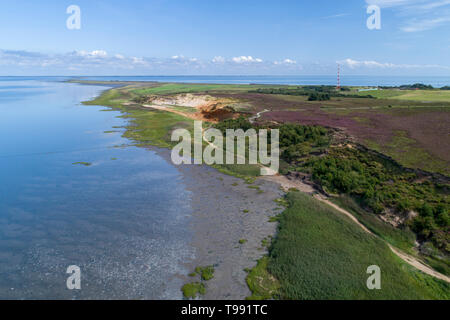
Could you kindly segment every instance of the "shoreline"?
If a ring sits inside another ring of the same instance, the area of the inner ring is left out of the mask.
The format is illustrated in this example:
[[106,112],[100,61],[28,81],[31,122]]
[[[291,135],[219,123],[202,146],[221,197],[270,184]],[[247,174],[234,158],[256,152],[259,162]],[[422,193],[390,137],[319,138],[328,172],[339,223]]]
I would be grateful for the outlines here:
[[[190,200],[193,213],[189,227],[194,235],[191,244],[195,249],[195,258],[185,262],[184,267],[192,273],[197,267],[214,266],[215,271],[212,279],[205,282],[206,294],[199,298],[210,300],[224,299],[229,300],[242,300],[250,296],[251,292],[246,282],[247,274],[246,270],[254,269],[259,259],[268,254],[267,247],[263,245],[264,240],[271,239],[275,236],[277,229],[277,224],[268,220],[285,210],[274,201],[284,195],[278,183],[258,178],[252,185],[246,183],[243,179],[224,174],[213,168],[205,165],[183,165],[175,167],[181,174],[188,190],[192,195]],[[157,153],[166,160],[170,161],[170,150],[157,148]],[[187,283],[200,281],[199,276],[191,277],[187,275],[178,275]],[[248,187],[257,185],[259,189]],[[238,243],[243,239],[246,243]]]

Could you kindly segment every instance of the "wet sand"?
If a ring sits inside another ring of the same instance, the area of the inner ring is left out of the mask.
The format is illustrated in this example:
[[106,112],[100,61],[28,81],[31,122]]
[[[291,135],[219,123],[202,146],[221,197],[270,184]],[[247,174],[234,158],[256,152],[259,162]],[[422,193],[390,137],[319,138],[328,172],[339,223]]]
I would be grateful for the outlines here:
[[[278,215],[283,209],[273,201],[283,195],[279,184],[258,178],[253,185],[259,187],[261,191],[251,188],[241,179],[223,174],[208,166],[184,165],[177,167],[184,176],[183,180],[187,188],[191,193],[191,204],[193,214],[189,228],[193,231],[192,245],[195,253],[193,258],[185,263],[186,270],[193,272],[196,267],[213,265],[215,269],[214,278],[206,282],[206,293],[201,299],[244,299],[251,294],[246,283],[247,272],[244,270],[253,268],[261,257],[266,254],[267,250],[262,243],[263,239],[276,235],[277,223],[269,222],[269,218]],[[198,276],[180,275],[186,283],[200,280]],[[159,150],[158,153],[170,162],[170,150]],[[243,244],[238,243],[242,239],[247,241]]]

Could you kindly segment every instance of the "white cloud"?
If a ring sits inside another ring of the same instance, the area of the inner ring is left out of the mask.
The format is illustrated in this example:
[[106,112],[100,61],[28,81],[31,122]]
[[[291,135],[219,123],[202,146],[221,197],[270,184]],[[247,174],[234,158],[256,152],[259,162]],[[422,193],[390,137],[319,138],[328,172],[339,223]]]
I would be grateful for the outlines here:
[[293,60],[289,59],[286,59],[282,61],[275,61],[274,64],[277,65],[290,65],[297,64],[297,62]]
[[338,18],[345,17],[351,15],[348,13],[339,13],[341,14],[336,14],[328,16],[323,17],[322,19],[329,19]]
[[414,20],[408,22],[405,26],[401,27],[401,29],[405,32],[417,32],[429,30],[447,23],[450,22],[450,16],[448,17],[443,17],[431,19],[419,20],[414,19]]
[[236,57],[232,58],[232,61],[236,63],[262,63],[263,61],[263,60],[258,58],[254,58],[251,56],[239,56],[241,57]]
[[76,55],[77,54],[83,57],[90,57],[99,58],[103,58],[107,57],[107,52],[103,50],[95,50],[90,52],[86,51],[76,51]]
[[214,63],[223,63],[225,62],[225,58],[221,56],[217,56],[213,58],[212,61]]
[[336,62],[340,64],[349,67],[350,69],[363,68],[381,68],[386,69],[388,68],[393,69],[397,68],[398,69],[430,69],[432,68],[437,69],[450,70],[450,66],[446,66],[433,64],[403,64],[385,63],[379,62],[372,60],[356,60],[349,58],[344,60],[338,61]]
[[0,50],[0,65],[3,73],[16,74],[66,74],[70,73],[85,74],[173,74],[205,74],[210,73],[221,74],[252,73],[256,74],[265,73],[270,74],[295,73],[302,69],[293,59],[288,59],[273,61],[266,61],[250,56],[241,56],[227,59],[221,56],[217,56],[211,59],[202,60],[195,57],[186,57],[179,55],[166,58],[159,58],[128,56],[116,53],[108,53],[103,50],[86,51],[82,50],[65,53],[51,54],[24,51]]
[[441,0],[439,1],[433,1],[424,3],[420,3],[416,5],[411,5],[406,7],[405,9],[412,11],[417,11],[415,12],[422,11],[427,11],[442,7],[449,5],[450,5],[450,0]]

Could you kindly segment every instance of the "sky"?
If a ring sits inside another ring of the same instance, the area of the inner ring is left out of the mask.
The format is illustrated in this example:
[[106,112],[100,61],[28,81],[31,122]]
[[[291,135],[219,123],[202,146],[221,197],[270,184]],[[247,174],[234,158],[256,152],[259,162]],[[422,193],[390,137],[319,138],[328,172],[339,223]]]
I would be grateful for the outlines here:
[[[12,1],[0,0],[0,76],[17,75],[331,75],[336,73],[337,63],[341,64],[343,73],[358,75],[450,75],[450,0],[259,0],[222,1],[204,0],[57,0],[18,0]],[[381,19],[372,19],[374,6],[379,9]],[[79,21],[77,11],[66,11],[71,5],[80,9]],[[379,29],[373,29],[373,24],[379,21]]]

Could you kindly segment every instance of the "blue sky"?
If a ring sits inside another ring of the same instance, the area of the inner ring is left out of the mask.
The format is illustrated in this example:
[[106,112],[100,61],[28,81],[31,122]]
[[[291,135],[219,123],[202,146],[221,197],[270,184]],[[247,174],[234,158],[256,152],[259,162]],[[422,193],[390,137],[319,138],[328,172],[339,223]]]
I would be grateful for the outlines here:
[[[383,75],[450,75],[450,0],[326,0],[260,1],[148,0],[88,0],[55,1],[51,0],[17,0],[0,3],[0,75],[208,75],[212,74],[251,75],[318,75],[335,74],[337,62],[342,64],[343,72],[350,74]],[[368,5],[378,5],[381,11],[381,30],[368,30],[366,23],[370,15],[366,12]],[[69,30],[65,24],[70,15],[65,12],[70,5],[77,5],[81,11],[81,30]]]

